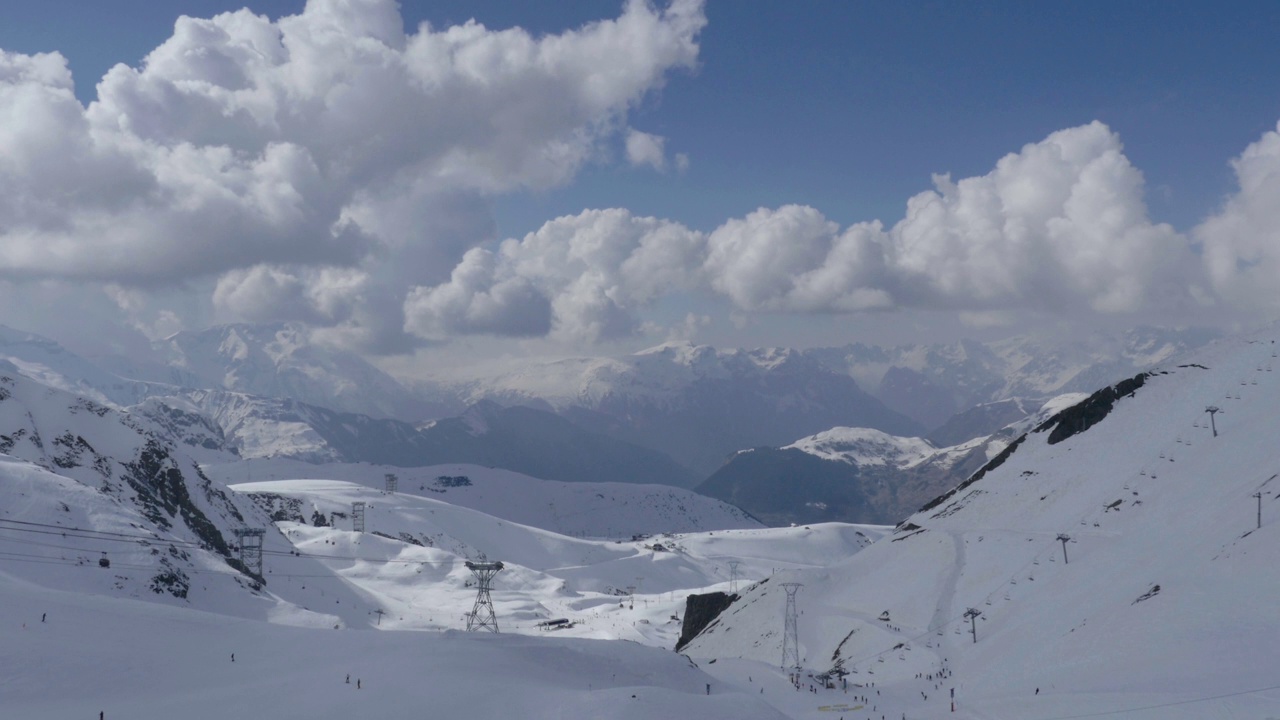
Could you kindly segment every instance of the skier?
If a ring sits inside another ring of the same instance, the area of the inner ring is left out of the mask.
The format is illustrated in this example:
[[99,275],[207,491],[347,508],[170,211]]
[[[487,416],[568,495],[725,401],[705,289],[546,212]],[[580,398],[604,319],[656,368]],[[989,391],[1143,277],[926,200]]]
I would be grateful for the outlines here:
[[358,678],[357,681],[357,688],[358,690],[361,689],[361,679]]
[[235,654],[233,653],[231,653],[231,662],[235,663]]
[[42,623],[46,622],[46,619],[47,613],[42,613]]
[[350,684],[350,677],[349,673],[346,675],[345,684]]

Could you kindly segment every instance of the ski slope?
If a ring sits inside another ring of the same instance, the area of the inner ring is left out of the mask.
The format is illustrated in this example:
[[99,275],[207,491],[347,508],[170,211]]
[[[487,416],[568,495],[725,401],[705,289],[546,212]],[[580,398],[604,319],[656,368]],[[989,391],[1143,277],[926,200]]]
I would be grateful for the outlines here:
[[[1095,393],[1091,412],[1062,415],[1032,431],[979,479],[908,519],[895,533],[830,569],[786,572],[756,586],[685,650],[731,682],[777,667],[782,656],[783,581],[800,581],[799,647],[806,673],[845,672],[850,683],[875,683],[877,716],[1040,719],[1090,717],[1162,718],[1265,717],[1280,715],[1280,681],[1275,677],[1280,641],[1275,601],[1280,579],[1280,443],[1275,442],[1280,374],[1275,330],[1225,341],[1169,361],[1136,388],[1124,386],[1108,413]],[[828,717],[815,708],[844,698],[841,689],[812,694],[809,709],[792,717]],[[1204,409],[1210,404],[1221,408],[1214,437]],[[956,713],[950,715],[950,689],[956,689]],[[1263,527],[1255,528],[1258,493]]]
[[[368,623],[386,629],[441,630],[463,627],[476,595],[466,562],[484,557],[506,564],[494,584],[493,599],[503,632],[540,633],[539,623],[562,617],[573,621],[573,627],[556,631],[561,635],[603,639],[623,639],[670,649],[678,638],[686,594],[711,589],[729,590],[731,576],[728,561],[737,559],[743,584],[781,570],[821,566],[863,548],[887,529],[837,524],[795,528],[721,530],[689,534],[666,534],[638,540],[575,538],[505,520],[439,500],[402,493],[389,494],[353,483],[327,480],[286,480],[234,484],[231,488],[266,512],[293,518],[276,522],[282,535],[268,540],[268,588],[298,603],[288,592],[293,587],[346,589],[358,595]],[[332,574],[331,578],[293,571],[296,550],[299,560],[321,562]],[[365,533],[354,532],[350,513],[354,502],[365,502]],[[316,527],[311,521],[318,515],[329,525]]]
[[4,717],[37,720],[104,717],[109,720],[224,720],[228,718],[414,718],[517,717],[552,720],[571,717],[632,719],[692,717],[729,720],[772,720],[785,717],[757,698],[728,689],[677,654],[632,643],[481,633],[361,632],[292,628],[193,610],[40,588],[0,571],[0,627],[4,628],[5,653],[0,654],[0,707]]

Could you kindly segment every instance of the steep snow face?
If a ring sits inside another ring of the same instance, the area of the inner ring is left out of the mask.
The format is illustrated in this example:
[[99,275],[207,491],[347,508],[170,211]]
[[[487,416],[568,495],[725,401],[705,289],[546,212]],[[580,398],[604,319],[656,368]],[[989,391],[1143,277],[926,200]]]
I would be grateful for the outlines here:
[[354,353],[324,347],[311,342],[305,329],[296,325],[240,325],[214,326],[201,332],[180,332],[157,344],[168,365],[198,379],[203,388],[225,390],[273,398],[285,398],[346,412],[414,421],[425,418],[426,406],[401,384]]
[[[800,581],[800,647],[805,668],[846,672],[851,683],[875,681],[879,710],[891,717],[948,714],[950,688],[956,687],[957,717],[1058,717],[1103,714],[1140,718],[1263,717],[1280,705],[1272,671],[1277,633],[1271,597],[1280,585],[1280,445],[1274,442],[1280,375],[1275,329],[1249,337],[1227,340],[1165,362],[1153,373],[1093,395],[1042,423],[1007,448],[975,478],[908,519],[890,536],[826,572],[790,572],[754,588],[686,650],[695,658],[744,658],[775,665],[781,656],[782,580]],[[1205,406],[1220,407],[1215,438]],[[1260,503],[1263,526],[1255,527]]]

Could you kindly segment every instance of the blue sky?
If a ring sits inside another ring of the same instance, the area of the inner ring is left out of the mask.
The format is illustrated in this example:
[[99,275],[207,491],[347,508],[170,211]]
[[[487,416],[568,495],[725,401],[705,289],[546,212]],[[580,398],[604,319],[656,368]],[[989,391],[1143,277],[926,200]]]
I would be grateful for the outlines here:
[[[149,335],[219,320],[304,320],[333,328],[363,327],[394,352],[399,308],[389,330],[369,330],[350,298],[330,300],[335,287],[395,286],[386,293],[384,310],[405,301],[405,328],[430,342],[504,337],[528,350],[547,337],[560,347],[623,349],[680,334],[720,344],[834,343],[1014,331],[1028,323],[1069,322],[1088,327],[1195,318],[1213,322],[1249,322],[1280,310],[1280,298],[1269,290],[1271,268],[1280,268],[1280,230],[1268,214],[1274,186],[1242,192],[1231,160],[1259,142],[1258,177],[1268,177],[1265,141],[1280,118],[1280,3],[1116,2],[705,2],[705,27],[693,30],[696,57],[654,59],[656,71],[630,97],[575,126],[591,137],[590,157],[553,181],[503,175],[461,199],[429,195],[435,215],[408,229],[362,225],[385,253],[309,256],[285,249],[238,263],[210,252],[207,272],[193,271],[202,261],[115,273],[30,260],[47,284],[89,278],[102,283],[127,323]],[[66,57],[86,106],[96,98],[95,83],[118,61],[140,69],[142,57],[171,38],[178,14],[208,18],[244,5],[220,0],[0,3],[0,47],[13,54],[56,50]],[[655,216],[701,244],[690,260],[705,272],[658,289],[614,281],[573,289],[574,272],[616,277],[620,266],[575,268],[569,277],[523,276],[536,245],[487,257],[485,280],[443,282],[468,247],[497,253],[497,240],[524,237],[554,218],[573,215],[584,230],[583,209],[623,208],[630,239],[611,242],[644,244],[636,217]],[[625,12],[621,2],[408,1],[399,4],[405,30],[412,33],[423,20],[436,30],[474,18],[491,30],[524,28],[542,40]],[[1020,192],[1055,173],[1078,173],[1069,195],[1095,198],[1077,220],[1124,217],[1117,225],[1045,230],[1044,247],[1004,267],[1000,256],[1024,248],[1026,217],[986,217],[973,222],[990,192]],[[939,185],[945,218],[893,228],[907,214],[907,200],[934,188],[932,174],[987,178],[950,194]],[[393,268],[369,269],[421,234],[472,233],[411,256],[431,271],[410,278]],[[663,169],[628,161],[623,145],[632,129],[661,138]],[[1123,158],[1069,169],[1038,165],[1037,147]],[[272,19],[303,12],[301,1],[262,0],[249,6]],[[862,233],[857,223],[880,219],[884,232]],[[994,170],[1005,155],[1019,153],[1003,177]],[[1003,227],[1002,247],[982,228]],[[360,279],[323,268],[360,268]],[[676,154],[688,156],[688,168],[677,170]]]

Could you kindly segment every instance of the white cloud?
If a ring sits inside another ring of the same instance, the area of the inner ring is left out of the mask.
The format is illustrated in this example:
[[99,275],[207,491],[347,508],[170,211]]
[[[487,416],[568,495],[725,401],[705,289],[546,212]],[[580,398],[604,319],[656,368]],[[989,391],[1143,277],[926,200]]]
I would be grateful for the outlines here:
[[[258,319],[309,316],[317,322],[399,312],[408,287],[442,281],[467,250],[493,238],[490,198],[496,194],[562,185],[619,133],[629,109],[662,85],[668,72],[695,65],[704,17],[700,0],[676,0],[663,10],[632,0],[617,18],[538,38],[520,29],[490,30],[475,22],[442,30],[423,25],[406,34],[394,0],[310,0],[301,14],[274,20],[243,10],[206,19],[179,18],[172,37],[149,54],[139,69],[117,64],[98,84],[98,99],[85,109],[75,98],[65,60],[58,54],[28,56],[0,52],[0,261],[0,279],[73,279],[151,288],[224,275],[213,300],[221,313]],[[323,268],[344,268],[366,274],[379,289],[350,296],[377,307],[324,309],[333,275]],[[399,334],[402,317],[390,324]]]
[[946,177],[935,178],[936,191],[922,193],[909,200],[906,218],[892,229],[888,262],[905,286],[900,302],[958,303],[976,310],[1019,306],[1055,311],[1085,308],[1100,312],[1139,311],[1155,300],[1180,300],[1186,296],[1185,266],[1189,259],[1186,240],[1167,225],[1153,223],[1147,218],[1141,173],[1127,161],[1117,136],[1099,122],[1062,131],[1001,159],[990,174],[953,183]]
[[1280,307],[1280,172],[1280,124],[1275,131],[1267,132],[1232,162],[1240,189],[1226,200],[1222,208],[1193,231],[1193,235],[1203,246],[1204,261],[1213,289],[1222,297],[1244,308],[1274,312]]
[[648,165],[659,171],[665,170],[667,163],[665,152],[665,138],[633,129],[629,129],[625,141],[626,154],[629,162],[634,166]]
[[422,337],[437,338],[455,334],[553,335],[569,341],[592,342],[628,336],[640,327],[634,311],[672,291],[692,286],[696,280],[703,242],[701,235],[673,222],[646,217],[635,217],[623,209],[583,211],[580,215],[557,218],[520,240],[505,240],[496,252],[479,249],[470,251],[446,283],[414,289],[405,305],[406,329]]
[[858,224],[843,232],[812,207],[789,205],[776,210],[760,209],[743,218],[728,221],[709,236],[705,272],[711,287],[729,297],[741,310],[773,312],[855,311],[888,306],[892,301],[879,284],[883,277],[879,224]]
[[842,230],[812,208],[792,206],[760,211],[726,223],[710,235],[707,267],[709,283],[745,310],[779,312],[845,312],[890,307],[992,311],[1032,309],[1055,313],[1138,312],[1158,304],[1191,302],[1192,259],[1186,240],[1168,225],[1150,222],[1145,209],[1142,175],[1125,158],[1118,138],[1100,122],[1057,132],[1001,159],[989,174],[953,182],[946,176],[935,176],[935,189],[910,198],[905,218],[887,231],[877,222],[856,224]]
[[[1100,122],[1057,132],[1001,159],[989,174],[953,182],[946,176],[934,177],[936,189],[910,198],[905,218],[888,230],[875,221],[842,228],[814,208],[796,205],[760,209],[724,223],[707,236],[655,218],[634,218],[624,210],[592,211],[554,221],[520,241],[507,240],[482,271],[434,288],[421,287],[418,297],[485,297],[494,289],[523,279],[552,307],[547,332],[587,341],[615,338],[635,330],[637,312],[667,292],[702,288],[727,297],[737,311],[749,313],[841,313],[897,309],[955,310],[976,326],[1007,321],[1009,312],[1030,310],[1061,315],[1133,313],[1195,304],[1195,264],[1186,239],[1167,225],[1153,223],[1146,214],[1142,176],[1124,156],[1118,137]],[[441,315],[436,303],[418,302],[409,314],[430,318]],[[454,332],[495,332],[493,323],[470,330],[465,322],[444,323]],[[532,326],[520,324],[521,335],[537,332]]]

